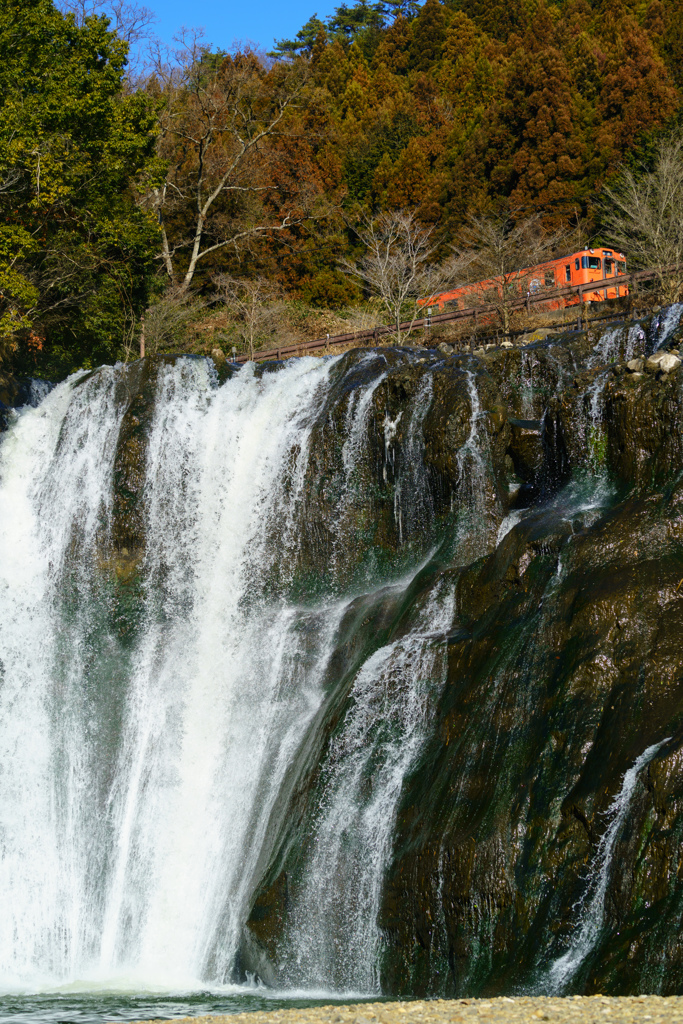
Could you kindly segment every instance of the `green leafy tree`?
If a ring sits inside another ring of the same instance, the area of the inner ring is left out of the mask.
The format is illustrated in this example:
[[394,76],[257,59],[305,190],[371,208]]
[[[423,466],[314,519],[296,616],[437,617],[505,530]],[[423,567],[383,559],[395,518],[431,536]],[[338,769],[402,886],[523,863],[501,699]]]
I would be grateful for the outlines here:
[[316,13],[304,24],[293,40],[284,39],[275,41],[275,48],[268,55],[274,58],[288,58],[300,53],[311,53],[318,37],[326,35],[325,24],[319,19]]
[[17,366],[58,377],[76,368],[113,360],[122,353],[124,335],[134,329],[135,320],[146,303],[158,234],[154,220],[138,208],[134,181],[153,156],[155,117],[146,96],[122,94],[128,44],[111,31],[104,16],[85,17],[79,25],[73,14],[63,15],[50,0],[0,0],[0,208],[3,223],[0,244],[0,345]]

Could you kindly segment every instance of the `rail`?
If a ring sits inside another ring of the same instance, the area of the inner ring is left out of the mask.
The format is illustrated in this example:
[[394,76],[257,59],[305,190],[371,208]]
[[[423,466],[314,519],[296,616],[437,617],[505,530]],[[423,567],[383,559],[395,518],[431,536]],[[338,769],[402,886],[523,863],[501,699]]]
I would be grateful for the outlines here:
[[[652,280],[661,274],[681,269],[680,263],[657,270],[644,270],[576,285],[541,292],[512,300],[507,307],[512,311],[526,309],[529,313],[532,305],[546,304],[556,299],[578,296],[580,310],[583,306],[584,295],[599,291]],[[266,361],[301,355],[334,345],[357,341],[378,341],[380,337],[395,333],[396,326],[378,325],[373,328],[299,342],[265,351],[255,353],[254,361]],[[472,319],[476,330],[478,320],[496,313],[498,306],[494,304],[483,304],[479,306],[436,314],[400,323],[400,331],[420,330],[441,323]],[[234,360],[237,364],[251,360],[248,354],[240,354]]]

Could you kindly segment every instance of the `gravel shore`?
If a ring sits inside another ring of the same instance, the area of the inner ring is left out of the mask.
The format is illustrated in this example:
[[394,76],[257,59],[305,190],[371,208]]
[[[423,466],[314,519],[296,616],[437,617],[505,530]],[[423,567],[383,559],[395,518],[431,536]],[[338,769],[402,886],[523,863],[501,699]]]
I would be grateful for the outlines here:
[[296,1024],[446,1024],[473,1021],[509,1022],[513,1024],[536,1024],[540,1021],[569,1022],[576,1024],[629,1024],[639,1022],[683,1022],[683,997],[638,996],[634,997],[573,996],[569,997],[530,997],[366,1003],[220,1015],[186,1018],[173,1024]]

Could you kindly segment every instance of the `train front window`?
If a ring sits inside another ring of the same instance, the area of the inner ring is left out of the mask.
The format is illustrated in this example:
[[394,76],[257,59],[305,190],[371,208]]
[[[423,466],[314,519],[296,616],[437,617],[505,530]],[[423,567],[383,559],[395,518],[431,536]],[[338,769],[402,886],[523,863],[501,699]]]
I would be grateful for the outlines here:
[[605,258],[604,265],[604,271],[605,277],[613,275],[614,270],[614,261],[610,259]]
[[588,257],[588,269],[593,270],[601,270],[601,258],[593,256]]
[[626,266],[625,262],[617,262],[617,270],[618,274],[625,274],[626,272]]

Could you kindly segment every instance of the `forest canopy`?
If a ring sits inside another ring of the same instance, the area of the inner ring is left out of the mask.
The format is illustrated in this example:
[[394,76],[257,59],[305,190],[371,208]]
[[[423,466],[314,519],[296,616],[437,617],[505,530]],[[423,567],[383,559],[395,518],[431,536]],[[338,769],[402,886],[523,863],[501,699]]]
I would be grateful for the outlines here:
[[219,52],[204,40],[187,36],[173,53],[157,53],[145,76],[127,74],[128,42],[99,14],[78,19],[47,0],[0,0],[0,206],[0,353],[4,360],[51,376],[133,354],[145,310],[165,293],[211,301],[220,275],[243,281],[268,278],[284,297],[331,309],[360,300],[360,285],[340,268],[360,253],[356,224],[387,211],[410,210],[446,253],[470,218],[505,203],[530,215],[539,214],[548,229],[575,229],[583,245],[600,230],[600,192],[625,168],[650,159],[662,134],[681,124],[683,25],[677,0],[561,0],[433,0],[343,4],[323,21],[315,12],[293,40],[278,40],[271,54]]

